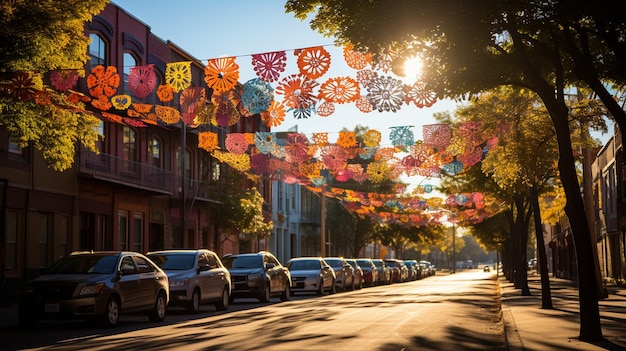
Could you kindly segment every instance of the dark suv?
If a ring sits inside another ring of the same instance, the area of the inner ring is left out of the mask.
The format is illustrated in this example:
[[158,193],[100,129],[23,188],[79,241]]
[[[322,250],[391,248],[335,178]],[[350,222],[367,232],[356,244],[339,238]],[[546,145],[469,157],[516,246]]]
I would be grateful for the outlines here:
[[286,301],[290,299],[292,280],[289,270],[281,264],[275,256],[265,250],[257,253],[233,254],[227,255],[222,258],[223,265],[230,271],[232,283],[232,288],[231,299],[249,297],[258,299],[262,302],[268,302],[272,296],[280,296],[281,301]]

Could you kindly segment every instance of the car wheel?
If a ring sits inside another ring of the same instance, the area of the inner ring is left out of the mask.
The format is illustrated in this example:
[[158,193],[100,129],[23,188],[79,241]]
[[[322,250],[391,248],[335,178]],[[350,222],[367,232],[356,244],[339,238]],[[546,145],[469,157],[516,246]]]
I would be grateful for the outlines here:
[[262,294],[259,298],[260,302],[269,302],[271,297],[270,285],[269,282],[267,282],[265,287],[263,295]]
[[102,324],[106,327],[111,328],[116,326],[119,320],[120,310],[120,304],[118,298],[114,296],[111,296],[106,304],[104,315],[102,317]]
[[316,295],[321,296],[324,294],[324,279],[322,278],[320,278],[319,285],[319,289],[317,290]]
[[363,279],[361,279],[363,278],[359,279],[359,284],[357,285],[357,289],[361,290],[363,287]]
[[155,322],[160,322],[164,320],[166,312],[167,307],[165,294],[161,292],[157,296],[155,303],[152,310],[149,315],[149,317],[150,321]]
[[200,293],[198,289],[194,289],[192,296],[190,301],[186,307],[186,311],[189,313],[195,314],[199,312],[200,308],[201,301],[200,300]]
[[333,280],[331,286],[330,290],[330,294],[334,294],[336,293],[336,289],[335,280]]
[[280,299],[282,302],[289,301],[291,298],[291,289],[288,283],[287,284],[285,289],[282,293],[280,297]]
[[222,292],[221,298],[220,301],[215,304],[215,308],[219,311],[224,311],[228,309],[231,300],[229,295],[228,292],[228,288],[229,287],[225,286]]

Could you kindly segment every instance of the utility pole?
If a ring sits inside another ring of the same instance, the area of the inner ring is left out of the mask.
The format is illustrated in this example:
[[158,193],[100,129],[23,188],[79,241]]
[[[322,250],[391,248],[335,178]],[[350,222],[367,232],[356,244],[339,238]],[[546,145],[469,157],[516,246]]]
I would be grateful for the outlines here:
[[456,233],[455,224],[453,221],[452,226],[452,269],[451,273],[454,274],[456,271],[456,256],[455,241]]
[[325,250],[326,246],[326,240],[325,236],[326,230],[326,215],[325,217],[326,208],[325,210],[326,205],[325,196],[322,189],[320,201],[321,199],[321,220],[320,235],[321,239],[320,246],[320,256],[325,258],[326,254]]

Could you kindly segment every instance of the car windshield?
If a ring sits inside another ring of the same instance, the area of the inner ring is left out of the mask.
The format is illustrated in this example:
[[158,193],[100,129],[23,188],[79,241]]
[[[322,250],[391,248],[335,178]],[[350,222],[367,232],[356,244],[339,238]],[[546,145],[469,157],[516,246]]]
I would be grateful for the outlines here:
[[357,268],[356,262],[354,261],[348,260],[350,261],[346,261],[355,269]]
[[363,268],[364,267],[368,268],[372,266],[371,265],[369,261],[363,260],[357,260],[356,263]]
[[298,260],[294,261],[291,261],[286,264],[286,267],[290,270],[319,270],[321,266],[320,265],[319,261],[311,260]]
[[56,263],[48,269],[47,273],[52,274],[112,274],[115,270],[118,259],[118,255],[93,255],[81,255],[67,256]]
[[263,266],[262,257],[260,256],[225,256],[222,261],[226,268],[258,268]]
[[196,261],[194,253],[186,253],[182,254],[178,253],[179,254],[155,254],[147,256],[163,270],[188,270],[193,268]]
[[330,266],[335,267],[342,267],[343,265],[341,260],[335,259],[326,259],[326,261]]
[[381,261],[374,261],[374,265],[378,267],[382,267],[383,265]]

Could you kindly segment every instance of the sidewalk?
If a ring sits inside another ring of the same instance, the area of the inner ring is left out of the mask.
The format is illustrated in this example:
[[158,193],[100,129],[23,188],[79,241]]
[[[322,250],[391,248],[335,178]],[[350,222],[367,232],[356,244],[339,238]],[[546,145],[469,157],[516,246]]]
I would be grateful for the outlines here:
[[578,340],[580,325],[578,290],[575,282],[569,280],[554,278],[550,278],[553,309],[541,309],[542,298],[540,276],[535,274],[528,277],[531,296],[520,296],[520,290],[514,288],[512,283],[508,282],[503,276],[499,277],[502,310],[506,336],[510,351],[561,350],[626,350],[626,287],[608,286],[609,297],[599,301],[602,331],[605,341],[597,343],[588,343]]

